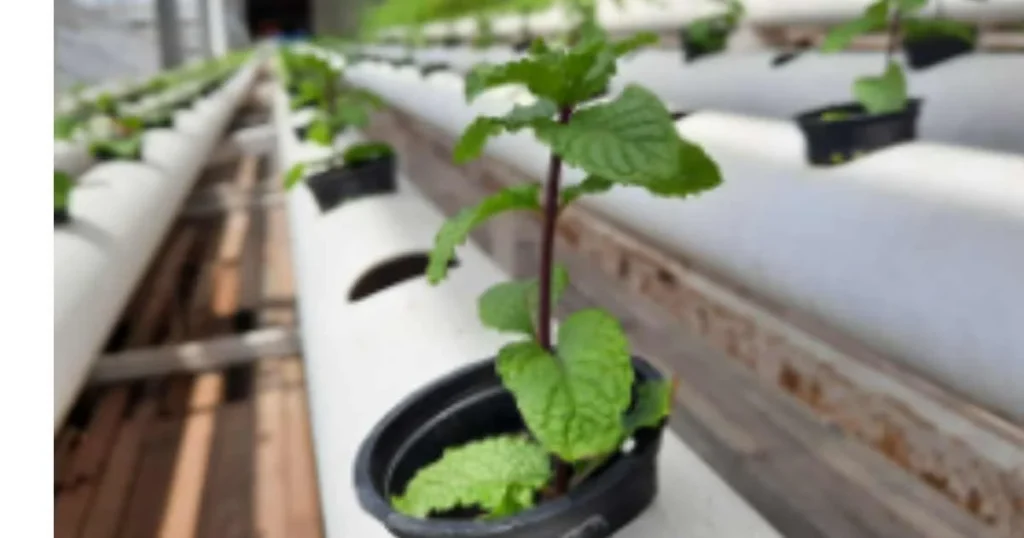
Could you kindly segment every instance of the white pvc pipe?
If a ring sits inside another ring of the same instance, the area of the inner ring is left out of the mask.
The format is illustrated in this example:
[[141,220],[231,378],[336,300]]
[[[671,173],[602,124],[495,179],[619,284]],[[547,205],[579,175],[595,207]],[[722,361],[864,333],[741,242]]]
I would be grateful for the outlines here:
[[[723,12],[723,3],[710,0],[628,0],[620,5],[614,0],[598,0],[598,17],[601,25],[610,31],[623,32],[644,30],[661,31],[678,29],[699,18]],[[872,0],[741,0],[747,10],[742,22],[753,25],[814,24],[836,24],[859,17]],[[973,22],[1003,22],[1024,20],[1024,3],[1017,0],[934,0],[921,12],[921,16],[932,17],[939,15],[952,19]],[[573,19],[563,7],[557,5],[549,10],[532,14],[528,18],[528,27],[533,34],[553,34],[568,31]],[[473,18],[435,23],[424,26],[424,35],[433,38],[455,35],[465,38],[475,37],[477,27]],[[512,14],[494,18],[491,30],[500,37],[516,37],[521,33],[521,16]],[[405,28],[394,28],[385,33],[389,36],[404,36]]]
[[[790,120],[798,114],[827,105],[853,101],[851,85],[857,77],[880,71],[881,55],[876,53],[806,54],[779,69],[770,65],[772,53],[762,52],[725,54],[689,64],[683,63],[681,52],[668,50],[646,50],[620,61],[618,74],[611,84],[613,94],[632,83],[639,83],[654,92],[674,109],[684,111],[719,110],[748,115]],[[1024,154],[1024,99],[1012,98],[1020,92],[1020,73],[1024,73],[1024,54],[973,54],[950,61],[939,67],[923,71],[907,71],[908,85],[911,95],[925,99],[918,126],[919,139]],[[428,48],[416,51],[413,56],[418,63],[445,62],[464,72],[480,62],[502,63],[520,56],[507,47],[494,47],[485,50]],[[399,47],[373,47],[366,50],[391,59],[405,54]]]
[[[308,190],[300,185],[288,197],[289,220],[314,444],[326,537],[384,538],[390,536],[383,526],[360,508],[350,475],[360,443],[385,413],[414,390],[466,364],[493,355],[508,339],[482,328],[475,316],[477,295],[507,277],[476,245],[466,245],[456,253],[461,263],[444,285],[431,288],[423,278],[403,282],[354,304],[348,302],[348,292],[359,277],[376,264],[396,256],[429,250],[444,217],[403,180],[398,192],[350,202],[322,215]],[[779,534],[672,432],[666,430],[659,459],[659,494],[651,507],[616,536],[623,538],[675,538],[683,535],[710,538],[779,538]],[[326,150],[296,141],[283,90],[274,103],[281,172],[300,160],[322,157]],[[339,144],[352,143],[352,138],[341,137]]]
[[215,98],[216,105],[205,110],[195,129],[188,132],[155,129],[144,134],[142,162],[113,162],[94,167],[83,175],[71,196],[70,209],[72,224],[54,230],[54,427],[59,427],[88,375],[89,370],[134,288],[211,151],[252,82],[256,67],[253,63],[242,68]]
[[[738,283],[783,304],[807,311],[896,359],[1000,411],[1024,419],[1024,393],[1019,386],[1024,373],[1024,319],[1024,157],[920,142],[899,145],[838,168],[809,168],[802,160],[802,141],[791,124],[728,115],[696,114],[677,123],[681,132],[704,144],[723,169],[725,186],[686,202],[654,198],[634,189],[618,189],[583,203],[662,245],[707,263]],[[523,92],[510,88],[495,89],[467,108],[458,79],[440,83],[420,79],[414,72],[364,62],[347,70],[349,79],[382,95],[385,99],[456,136],[479,113],[503,113]],[[491,141],[487,153],[515,164],[534,177],[544,177],[546,151],[524,133]],[[567,181],[580,181],[581,173],[570,169]]]

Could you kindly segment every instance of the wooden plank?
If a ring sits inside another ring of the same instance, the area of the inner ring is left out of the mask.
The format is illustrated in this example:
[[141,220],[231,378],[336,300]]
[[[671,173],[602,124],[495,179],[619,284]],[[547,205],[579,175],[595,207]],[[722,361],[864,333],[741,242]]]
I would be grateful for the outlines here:
[[97,490],[96,497],[85,524],[80,538],[115,538],[123,517],[141,454],[141,448],[146,429],[156,413],[157,403],[154,398],[145,398],[139,404],[131,418],[123,424],[111,453],[110,461]]
[[137,313],[133,318],[132,334],[128,341],[128,347],[136,347],[153,344],[161,323],[165,319],[171,309],[182,267],[195,239],[195,228],[181,228],[172,241],[169,247],[159,258],[160,263],[153,266],[154,276],[151,284],[141,298],[142,301]]
[[284,394],[280,360],[262,360],[257,365],[256,398],[256,452],[254,472],[255,478],[255,533],[262,538],[289,538],[287,502],[282,502],[286,489],[286,431],[284,421]]
[[159,528],[159,537],[164,538],[192,538],[196,533],[202,497],[204,478],[207,473],[215,420],[215,410],[220,401],[223,383],[222,373],[204,373],[197,377],[184,422],[183,433],[165,508]]
[[55,467],[54,468],[54,480],[55,488],[59,491],[62,485],[70,484],[72,481],[72,474],[74,462],[75,451],[81,439],[81,433],[77,428],[69,427],[64,427],[58,435],[55,443],[54,456]]
[[290,256],[287,217],[284,208],[273,208],[266,211],[267,231],[263,251],[264,266],[261,307],[260,312],[261,322],[265,324],[286,326],[294,324],[294,298],[295,294],[292,267]]
[[182,439],[185,412],[187,408],[192,388],[192,378],[181,376],[168,380],[165,393],[160,400],[158,416],[147,427],[142,444],[140,459],[119,534],[120,538],[152,538],[158,535],[162,519],[167,506],[167,499]]
[[296,329],[283,327],[270,327],[236,335],[229,335],[200,341],[127,351],[102,357],[98,362],[90,377],[90,383],[106,383],[148,377],[160,376],[178,372],[196,372],[220,369],[266,357],[299,354],[301,347],[301,340]]
[[225,372],[225,401],[216,411],[216,424],[203,496],[207,501],[202,504],[197,537],[204,538],[246,537],[254,536],[254,497],[253,493],[254,441],[254,418],[253,400],[249,398],[252,383],[251,368],[238,367]]
[[283,417],[288,467],[286,474],[286,487],[288,502],[288,536],[296,538],[318,538],[322,536],[315,463],[313,453],[302,364],[299,358],[294,357],[283,360],[281,367],[282,380],[286,388],[283,404]]
[[109,456],[109,450],[116,436],[127,401],[127,390],[120,388],[116,388],[103,395],[98,405],[80,446],[76,452],[70,483],[62,485],[67,490],[57,497],[54,516],[55,537],[60,538],[77,536],[93,501],[96,488],[96,482]]

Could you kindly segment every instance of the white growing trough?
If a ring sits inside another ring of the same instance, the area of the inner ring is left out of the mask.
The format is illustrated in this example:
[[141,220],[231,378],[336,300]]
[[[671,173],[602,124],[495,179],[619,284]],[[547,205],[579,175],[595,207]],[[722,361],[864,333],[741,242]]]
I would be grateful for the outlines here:
[[260,60],[254,60],[242,67],[224,86],[187,114],[180,115],[175,129],[158,129],[145,132],[141,162],[116,161],[95,166],[82,176],[71,196],[70,209],[72,223],[54,231],[54,346],[54,426],[59,427],[82,386],[94,361],[129,297],[212,150],[252,83]]
[[[737,52],[708,57],[690,64],[684,63],[680,50],[642,50],[620,61],[618,73],[611,85],[613,93],[632,83],[642,84],[663,99],[672,110],[689,112],[713,110],[789,121],[798,114],[822,107],[852,101],[852,83],[857,77],[880,72],[884,59],[880,53],[805,54],[778,69],[770,65],[774,52]],[[924,71],[907,70],[908,84],[911,95],[924,99],[917,135],[923,140],[1024,154],[1024,99],[1014,98],[1020,91],[1020,73],[1024,73],[1024,54],[1001,54],[980,53],[963,56]],[[463,72],[480,62],[501,63],[521,56],[508,47],[493,47],[486,49],[429,47],[412,53],[418,63],[444,62]],[[365,48],[368,52],[392,59],[402,58],[407,54],[404,48],[394,46]]]
[[[1024,290],[1024,157],[921,142],[905,144],[872,154],[845,166],[823,169],[803,164],[803,141],[790,123],[723,114],[698,113],[677,122],[679,131],[705,146],[722,167],[726,185],[708,194],[685,202],[652,198],[634,189],[616,189],[607,195],[586,199],[584,204],[631,229],[642,230],[652,241],[703,262],[739,284],[786,305],[808,312],[896,360],[1017,419],[1024,418],[1024,392],[1018,387],[1024,375]],[[484,95],[470,107],[464,104],[462,79],[442,72],[424,80],[414,68],[397,69],[383,64],[361,63],[346,72],[352,82],[373,90],[395,105],[457,137],[478,112],[501,114],[525,95],[523,90],[502,87]],[[545,150],[524,133],[491,141],[487,153],[517,165],[532,177],[544,177]],[[583,179],[577,170],[567,172],[568,182]]]
[[[381,524],[360,509],[353,485],[353,465],[360,442],[380,418],[412,391],[464,365],[493,355],[507,339],[483,328],[476,317],[476,298],[488,287],[508,277],[472,243],[458,250],[459,265],[445,284],[432,288],[423,277],[405,281],[354,303],[348,301],[352,285],[379,264],[403,255],[428,252],[444,217],[401,177],[398,192],[349,202],[323,215],[306,187],[300,185],[287,198],[305,360],[313,428],[313,437],[327,536],[370,538],[390,536]],[[682,535],[703,538],[775,538],[779,535],[671,431],[666,432],[660,459],[660,494],[651,508],[618,535],[627,538],[675,538]],[[297,141],[285,94],[279,89],[274,108],[280,172],[295,163],[324,157],[327,150]],[[337,148],[353,142],[355,138],[343,136],[336,140]]]
[[[603,27],[615,33],[642,30],[664,31],[677,29],[699,18],[722,13],[725,3],[712,0],[598,0],[598,19]],[[873,0],[742,0],[746,12],[744,22],[755,25],[800,24],[836,24],[856,18]],[[1016,0],[932,0],[922,13],[926,16],[939,16],[964,21],[987,22],[1024,20],[1024,4]],[[530,14],[526,17],[512,14],[495,18],[491,23],[495,36],[517,38],[526,27],[533,35],[558,33],[568,30],[574,19],[564,7],[557,5],[547,10]],[[474,37],[478,28],[475,19],[466,18],[453,21],[429,24],[422,28],[422,34],[430,39],[455,35],[464,38]],[[394,28],[382,32],[383,36],[401,38],[409,31],[405,28]]]

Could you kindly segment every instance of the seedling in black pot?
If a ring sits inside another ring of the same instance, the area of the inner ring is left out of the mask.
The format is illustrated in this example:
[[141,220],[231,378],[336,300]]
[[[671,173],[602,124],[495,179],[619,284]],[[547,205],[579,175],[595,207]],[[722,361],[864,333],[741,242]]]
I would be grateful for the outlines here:
[[321,162],[295,164],[287,173],[285,179],[285,188],[289,190],[296,186],[308,175],[306,182],[322,212],[326,213],[345,202],[372,195],[394,193],[396,186],[396,166],[394,152],[390,146],[382,142],[355,143],[340,154],[335,154]]
[[821,47],[824,52],[837,52],[844,49],[860,34],[887,29],[888,39],[884,60],[884,71],[878,76],[864,76],[856,79],[852,89],[857,102],[828,106],[801,114],[795,118],[806,139],[807,157],[811,164],[826,166],[841,164],[876,150],[916,138],[916,125],[922,100],[909,98],[904,70],[894,57],[904,16],[924,6],[928,0],[877,0],[866,9],[860,18],[836,28],[827,35]]
[[[903,48],[908,64],[914,69],[925,69],[959,56],[973,52],[976,45],[979,32],[976,26],[949,19],[942,18],[942,1],[940,0],[937,7],[939,19],[929,19],[904,16],[901,24],[903,31]],[[908,6],[908,11],[917,11],[924,7],[923,3],[920,7]]]
[[729,38],[736,28],[745,12],[744,7],[739,0],[718,0],[726,8],[724,13],[702,18],[694,21],[680,31],[680,39],[682,44],[685,60],[690,63],[701,57],[719,53],[725,49]]
[[[599,309],[580,310],[563,319],[555,337],[551,310],[568,284],[568,272],[554,263],[555,226],[560,213],[582,196],[600,194],[616,186],[640,187],[657,196],[683,198],[715,188],[721,181],[718,167],[701,148],[679,137],[668,111],[653,92],[632,84],[611,101],[587,102],[614,77],[618,58],[657,39],[649,33],[616,43],[596,26],[587,25],[567,47],[553,47],[538,38],[524,58],[504,65],[478,65],[466,77],[466,98],[470,101],[488,89],[507,84],[524,84],[537,100],[515,106],[505,116],[477,118],[466,130],[453,152],[459,164],[478,157],[490,137],[526,129],[551,150],[545,183],[510,186],[455,215],[438,231],[426,274],[431,284],[443,282],[457,246],[465,242],[473,228],[500,214],[515,210],[539,212],[543,225],[537,278],[498,284],[479,297],[478,312],[484,326],[520,337],[497,351],[497,356],[457,371],[417,391],[380,421],[361,445],[355,467],[355,482],[361,505],[396,536],[411,538],[440,536],[526,538],[577,536],[607,538],[639,515],[656,496],[657,456],[664,424],[671,405],[673,385],[645,360],[632,356],[622,326],[611,314]],[[565,164],[587,173],[582,183],[564,187],[559,182]]]
[[74,187],[74,182],[68,173],[60,171],[54,171],[54,226],[61,226],[70,223],[70,199],[71,193]]

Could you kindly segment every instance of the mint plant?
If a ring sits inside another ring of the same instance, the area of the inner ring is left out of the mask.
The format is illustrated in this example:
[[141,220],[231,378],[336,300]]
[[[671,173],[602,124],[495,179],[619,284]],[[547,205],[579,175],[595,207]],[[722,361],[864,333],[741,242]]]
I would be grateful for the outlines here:
[[872,32],[887,31],[887,43],[884,70],[881,75],[860,77],[854,82],[853,95],[869,114],[886,114],[900,111],[906,108],[908,101],[907,83],[904,68],[893,58],[901,39],[918,39],[931,35],[948,35],[971,41],[975,32],[971,26],[956,21],[927,19],[916,16],[928,4],[928,0],[877,0],[866,8],[859,18],[837,27],[827,34],[821,46],[822,52],[833,53],[845,49],[859,36]]
[[342,73],[334,68],[326,61],[311,54],[282,53],[282,61],[288,76],[286,84],[295,95],[291,103],[293,109],[308,106],[316,107],[316,116],[308,127],[306,138],[311,141],[324,146],[330,146],[337,135],[349,127],[364,128],[369,122],[371,112],[383,107],[383,101],[371,92],[351,87],[342,82]]
[[[473,228],[500,214],[514,210],[533,211],[543,215],[538,277],[494,285],[478,299],[478,313],[483,326],[520,337],[498,351],[495,368],[505,388],[512,394],[529,433],[500,435],[449,448],[440,459],[420,469],[392,504],[401,513],[420,518],[460,508],[480,509],[486,519],[508,516],[533,507],[544,491],[547,496],[564,495],[620,452],[625,442],[641,429],[661,426],[671,407],[672,385],[667,381],[637,383],[627,339],[619,322],[603,309],[586,309],[565,317],[554,338],[551,311],[570,282],[566,269],[554,263],[555,228],[560,212],[583,196],[600,194],[617,186],[642,187],[655,196],[685,198],[711,189],[722,183],[718,166],[700,147],[680,137],[668,110],[652,92],[638,85],[630,85],[617,97],[600,103],[591,101],[615,76],[617,59],[657,40],[654,34],[641,34],[622,41],[612,41],[597,25],[582,25],[571,45],[557,48],[537,38],[524,58],[501,65],[479,65],[466,76],[465,94],[468,102],[490,88],[508,84],[523,84],[536,97],[532,103],[516,105],[506,115],[478,117],[465,131],[454,150],[454,160],[462,164],[479,156],[491,136],[527,130],[551,150],[545,183],[510,186],[453,216],[437,233],[427,270],[428,280],[435,285],[444,281],[456,247],[465,242]],[[574,166],[587,174],[580,184],[561,187],[562,165]]]
[[726,10],[722,13],[708,16],[695,20],[686,26],[682,33],[685,43],[694,49],[691,53],[691,57],[720,51],[724,49],[730,36],[738,26],[740,21],[745,13],[745,8],[739,0],[717,0]]

